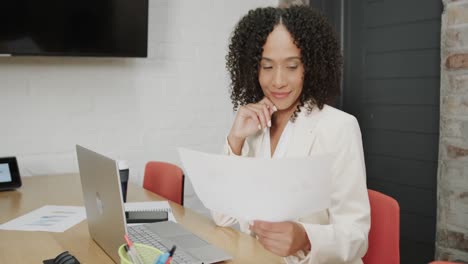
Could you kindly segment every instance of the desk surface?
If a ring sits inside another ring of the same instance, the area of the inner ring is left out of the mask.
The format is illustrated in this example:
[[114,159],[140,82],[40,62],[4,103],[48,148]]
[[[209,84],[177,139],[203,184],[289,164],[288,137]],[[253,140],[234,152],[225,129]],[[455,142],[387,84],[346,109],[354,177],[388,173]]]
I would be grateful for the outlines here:
[[[114,263],[89,236],[86,220],[61,233],[14,231],[0,230],[0,263],[42,263],[42,260],[52,258],[64,251],[68,250],[79,259],[81,263]],[[68,175],[42,176],[24,178],[22,187],[15,191],[0,192],[0,223],[6,222],[45,205],[83,205],[80,178],[75,174]],[[282,263],[282,259],[265,250],[254,238],[230,228],[217,227],[212,220],[180,205],[170,202],[174,214],[178,222],[186,228],[211,243],[225,250],[233,256],[233,260],[226,263]],[[162,200],[161,198],[139,187],[129,184],[127,198],[129,202],[140,201]]]

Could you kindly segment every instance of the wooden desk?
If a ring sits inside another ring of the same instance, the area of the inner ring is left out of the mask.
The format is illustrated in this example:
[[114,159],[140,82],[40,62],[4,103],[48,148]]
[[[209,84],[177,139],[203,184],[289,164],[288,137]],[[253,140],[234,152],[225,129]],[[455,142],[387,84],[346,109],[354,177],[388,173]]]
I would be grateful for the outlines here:
[[[0,230],[0,263],[42,263],[42,260],[52,258],[64,251],[68,250],[79,259],[81,263],[94,263],[98,264],[113,263],[112,261],[89,236],[87,222],[83,221],[62,233],[14,231]],[[24,178],[22,187],[16,191],[0,192],[0,223],[4,223],[45,205],[83,205],[80,178],[75,174],[69,175],[41,176]],[[217,227],[211,220],[189,209],[170,202],[174,214],[178,222],[186,228],[211,243],[225,250],[235,258],[227,263],[283,263],[282,259],[265,250],[254,238],[230,228]],[[127,195],[128,201],[162,200],[163,199],[139,187],[130,184]]]

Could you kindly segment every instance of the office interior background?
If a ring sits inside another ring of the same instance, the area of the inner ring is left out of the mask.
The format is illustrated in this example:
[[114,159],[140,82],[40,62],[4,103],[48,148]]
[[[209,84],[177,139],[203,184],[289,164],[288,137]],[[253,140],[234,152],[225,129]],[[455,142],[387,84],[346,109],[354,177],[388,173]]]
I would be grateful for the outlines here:
[[[239,18],[251,8],[302,3],[319,9],[330,19],[342,40],[345,59],[343,93],[336,106],[356,116],[362,128],[369,187],[395,197],[401,208],[401,263],[426,263],[435,258],[468,262],[468,71],[468,1],[464,0],[374,0],[311,0],[297,1],[257,0],[224,1],[208,0],[149,0],[148,58],[7,57],[0,58],[0,117],[2,121],[0,156],[17,156],[22,177],[78,172],[74,144],[81,144],[117,159],[129,161],[132,182],[141,185],[145,163],[151,159],[179,163],[176,147],[185,147],[213,153],[220,152],[231,124],[233,113],[228,91],[228,77],[224,66],[228,40],[232,29]],[[206,214],[206,210],[197,198],[188,180],[185,190],[185,205]]]

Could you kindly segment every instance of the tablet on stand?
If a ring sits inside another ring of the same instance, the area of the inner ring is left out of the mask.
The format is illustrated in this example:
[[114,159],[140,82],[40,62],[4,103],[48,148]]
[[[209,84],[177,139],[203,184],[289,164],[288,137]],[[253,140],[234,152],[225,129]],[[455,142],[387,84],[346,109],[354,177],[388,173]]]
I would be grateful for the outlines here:
[[21,180],[18,166],[17,162],[16,157],[3,157],[5,158],[0,158],[0,191],[15,189],[20,187],[21,185]]

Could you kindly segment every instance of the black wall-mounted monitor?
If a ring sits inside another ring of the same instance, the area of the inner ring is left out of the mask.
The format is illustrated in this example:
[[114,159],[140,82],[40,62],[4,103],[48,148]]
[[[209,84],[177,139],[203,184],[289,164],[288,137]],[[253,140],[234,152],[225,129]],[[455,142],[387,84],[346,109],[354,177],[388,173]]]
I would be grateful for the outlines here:
[[76,1],[58,0],[0,0],[0,54],[17,56],[21,55],[28,56],[73,56],[126,57],[147,57],[148,21],[148,0],[80,0]]

